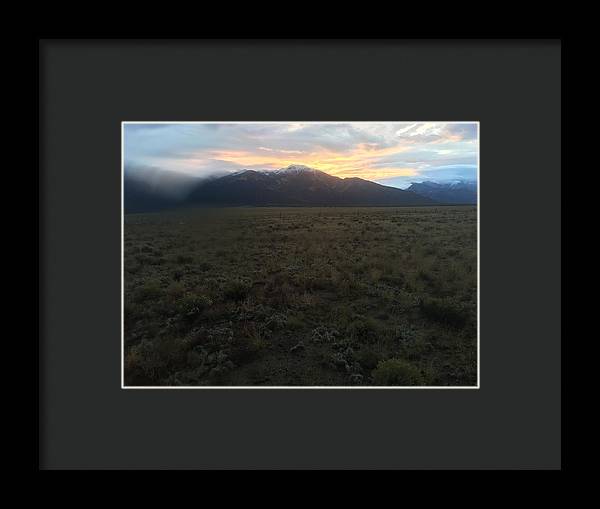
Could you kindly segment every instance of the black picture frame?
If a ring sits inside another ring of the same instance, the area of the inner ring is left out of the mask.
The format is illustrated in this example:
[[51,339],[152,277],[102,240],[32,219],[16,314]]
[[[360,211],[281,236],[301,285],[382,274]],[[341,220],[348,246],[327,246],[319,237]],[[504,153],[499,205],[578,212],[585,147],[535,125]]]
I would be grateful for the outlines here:
[[[38,41],[40,327],[38,379],[39,469],[561,469],[561,267],[562,65],[561,39],[465,40],[248,40],[151,40],[49,39]],[[481,135],[481,388],[476,391],[123,391],[120,386],[120,124],[125,120],[480,120]]]

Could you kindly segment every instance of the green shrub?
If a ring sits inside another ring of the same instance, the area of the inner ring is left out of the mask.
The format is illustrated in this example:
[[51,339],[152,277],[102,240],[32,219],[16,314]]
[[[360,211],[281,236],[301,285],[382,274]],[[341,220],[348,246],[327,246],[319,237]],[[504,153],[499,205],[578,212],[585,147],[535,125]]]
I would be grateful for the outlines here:
[[240,301],[244,299],[248,294],[250,290],[250,285],[248,282],[241,280],[234,280],[227,283],[224,289],[224,296],[226,300]]
[[171,298],[178,298],[182,296],[185,292],[185,287],[182,283],[178,282],[174,282],[169,285],[166,289],[166,294]]
[[193,262],[194,260],[195,259],[191,256],[185,255],[177,255],[175,261],[179,264],[188,264]]
[[268,338],[268,331],[263,329],[253,323],[245,327],[240,335],[233,339],[230,352],[232,358],[237,363],[244,363],[252,359],[265,350],[270,346],[270,342]]
[[432,274],[426,270],[420,269],[417,273],[417,277],[418,279],[427,283],[430,283],[434,281],[434,278]]
[[277,285],[271,284],[266,286],[265,290],[268,294],[268,301],[270,305],[279,308],[284,308],[288,306],[296,293],[294,289],[291,285],[285,282]]
[[196,316],[202,313],[202,312],[213,304],[212,300],[208,297],[204,295],[187,294],[177,301],[177,309],[180,314],[187,316]]
[[424,385],[426,380],[417,367],[404,360],[393,358],[378,363],[377,367],[372,371],[373,381],[375,385],[393,386],[409,386]]
[[354,340],[360,342],[372,343],[376,341],[381,333],[377,323],[373,319],[360,316],[354,319],[350,324],[348,328],[349,336]]
[[207,271],[211,269],[212,269],[212,265],[209,263],[205,261],[203,261],[197,264],[197,268],[201,271]]
[[321,325],[312,330],[311,335],[311,341],[314,343],[332,343],[339,337],[340,333],[334,328]]
[[362,288],[359,282],[353,277],[342,275],[337,278],[337,290],[340,295],[344,297],[351,297],[355,295],[360,292]]
[[419,300],[419,308],[422,315],[429,320],[443,324],[451,327],[462,328],[466,325],[468,318],[468,311],[460,304],[448,298],[440,299],[428,298]]
[[141,286],[136,292],[135,298],[136,302],[144,302],[158,299],[161,295],[162,292],[159,284],[155,281],[150,281]]
[[253,353],[257,353],[268,348],[270,344],[269,340],[261,333],[256,333],[248,336],[247,350]]
[[145,340],[130,349],[125,358],[125,370],[133,380],[145,380],[149,383],[156,383],[170,371],[179,366],[185,361],[188,347],[187,343],[177,338],[172,338],[162,337],[153,341]]
[[405,282],[405,278],[404,274],[400,273],[399,274],[393,275],[385,275],[381,277],[381,281],[399,288],[402,288]]
[[287,315],[280,313],[275,313],[269,316],[265,322],[266,327],[272,330],[284,329],[287,322]]
[[368,350],[360,350],[356,355],[357,360],[363,369],[367,372],[373,370],[377,366],[381,359],[379,354],[372,350],[366,349]]

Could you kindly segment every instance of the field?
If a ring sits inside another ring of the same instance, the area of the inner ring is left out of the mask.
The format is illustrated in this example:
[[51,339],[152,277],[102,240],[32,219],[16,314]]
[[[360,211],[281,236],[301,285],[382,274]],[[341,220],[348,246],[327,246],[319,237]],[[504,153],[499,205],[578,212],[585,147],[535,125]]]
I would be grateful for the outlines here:
[[477,384],[477,214],[475,206],[399,208],[243,208],[205,209],[164,213],[125,215],[124,240],[124,377],[126,386],[472,386]]

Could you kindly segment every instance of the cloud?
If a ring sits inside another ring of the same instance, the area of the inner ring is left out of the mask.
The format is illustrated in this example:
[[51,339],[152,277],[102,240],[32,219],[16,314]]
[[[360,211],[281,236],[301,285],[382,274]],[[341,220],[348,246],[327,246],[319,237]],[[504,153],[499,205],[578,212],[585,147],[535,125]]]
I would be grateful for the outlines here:
[[411,183],[429,181],[437,182],[452,181],[477,181],[477,165],[464,165],[458,164],[452,165],[436,166],[420,171],[416,174],[407,176],[399,175],[387,178],[381,178],[376,180],[377,182],[385,185],[403,188],[408,187]]
[[471,123],[396,122],[316,123],[299,122],[293,123],[125,124],[125,160],[130,164],[150,166],[201,177],[248,169],[272,170],[292,164],[304,164],[341,177],[355,176],[375,180],[422,176],[446,165],[477,165],[477,124]]

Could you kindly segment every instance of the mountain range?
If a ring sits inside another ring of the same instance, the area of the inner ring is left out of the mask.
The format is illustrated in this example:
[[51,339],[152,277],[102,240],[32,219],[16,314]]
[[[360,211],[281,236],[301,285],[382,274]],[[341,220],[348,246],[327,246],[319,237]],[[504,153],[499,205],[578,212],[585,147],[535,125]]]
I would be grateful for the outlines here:
[[455,181],[444,183],[439,183],[427,181],[420,183],[413,183],[406,189],[420,195],[431,199],[439,203],[448,204],[477,204],[477,183],[470,181]]
[[413,184],[406,190],[390,187],[360,178],[340,178],[303,165],[292,165],[278,170],[268,171],[244,170],[233,174],[205,179],[200,179],[193,177],[175,176],[170,172],[164,172],[167,176],[155,171],[148,180],[126,172],[124,182],[125,213],[160,211],[171,208],[209,205],[216,206],[420,206],[444,203],[473,203],[459,200],[463,190],[459,185],[456,189],[459,193],[452,202],[452,190],[442,193],[442,188]]

